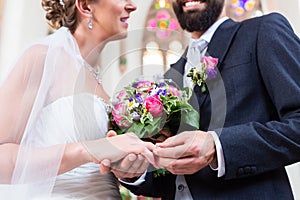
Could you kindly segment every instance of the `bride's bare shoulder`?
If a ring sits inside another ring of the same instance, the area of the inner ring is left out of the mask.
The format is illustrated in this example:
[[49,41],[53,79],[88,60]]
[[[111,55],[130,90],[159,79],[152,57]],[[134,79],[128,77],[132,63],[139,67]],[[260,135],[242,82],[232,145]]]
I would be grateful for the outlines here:
[[37,73],[41,75],[42,71],[43,71],[46,55],[47,55],[48,47],[47,45],[40,44],[36,44],[29,47],[25,50],[23,52],[16,62],[12,71],[12,73],[16,73],[21,76],[25,77],[29,76],[33,73],[37,75]]
[[37,59],[42,59],[44,60],[46,56],[48,49],[48,45],[42,44],[34,44],[25,49],[21,56],[19,60],[19,62],[25,61],[30,62],[36,62]]

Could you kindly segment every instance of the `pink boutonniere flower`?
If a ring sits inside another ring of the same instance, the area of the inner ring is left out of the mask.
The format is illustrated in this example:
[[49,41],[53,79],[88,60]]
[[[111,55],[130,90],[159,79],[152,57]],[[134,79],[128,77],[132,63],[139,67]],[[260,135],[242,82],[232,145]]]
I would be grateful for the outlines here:
[[203,56],[201,60],[201,63],[196,67],[191,68],[187,75],[188,78],[189,76],[192,80],[194,86],[197,85],[201,87],[201,91],[204,92],[206,91],[206,81],[209,80],[216,78],[217,72],[215,69],[218,63],[218,58],[214,58],[210,56]]

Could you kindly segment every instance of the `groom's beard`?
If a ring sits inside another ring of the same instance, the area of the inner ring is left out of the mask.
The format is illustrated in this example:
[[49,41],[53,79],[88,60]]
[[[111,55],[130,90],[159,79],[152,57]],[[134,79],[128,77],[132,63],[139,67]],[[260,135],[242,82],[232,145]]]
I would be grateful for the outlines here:
[[207,4],[205,10],[201,11],[202,10],[191,10],[187,12],[183,12],[183,1],[181,0],[177,0],[172,2],[174,12],[176,15],[180,25],[182,29],[189,31],[187,32],[201,31],[205,31],[215,22],[216,22],[222,11],[224,4],[224,0],[206,0],[205,3]]

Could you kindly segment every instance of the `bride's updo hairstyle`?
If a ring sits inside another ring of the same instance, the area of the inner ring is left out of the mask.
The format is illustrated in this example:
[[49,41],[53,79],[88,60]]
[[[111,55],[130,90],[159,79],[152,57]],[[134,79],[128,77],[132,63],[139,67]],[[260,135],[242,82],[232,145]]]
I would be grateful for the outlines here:
[[77,11],[75,3],[76,0],[42,0],[42,6],[43,8],[46,12],[46,16],[45,16],[47,20],[49,25],[54,29],[57,29],[63,26],[69,28],[69,29],[73,34],[78,24]]

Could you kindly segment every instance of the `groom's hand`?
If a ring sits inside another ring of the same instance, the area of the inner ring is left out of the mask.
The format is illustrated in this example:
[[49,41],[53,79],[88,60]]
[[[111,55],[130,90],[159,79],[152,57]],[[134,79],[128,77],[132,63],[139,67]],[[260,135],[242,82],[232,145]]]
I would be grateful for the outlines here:
[[153,152],[157,157],[156,162],[159,167],[164,168],[174,174],[192,174],[198,171],[211,163],[216,157],[216,153],[214,140],[211,134],[207,132],[199,131],[187,131],[166,139],[163,143],[157,144],[157,148],[155,148]]
[[122,178],[120,179],[129,178],[140,177],[146,170],[149,165],[149,163],[147,159],[143,156],[141,155],[129,154],[121,160],[117,162],[113,163],[106,159],[101,162],[100,165],[100,170],[102,174],[107,174],[105,173],[113,172],[117,178]]
[[168,130],[164,130],[164,129],[159,132],[159,137],[155,138],[151,136],[149,138],[155,143],[163,142],[164,141],[168,138],[172,136],[172,133]]

